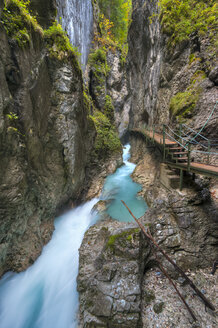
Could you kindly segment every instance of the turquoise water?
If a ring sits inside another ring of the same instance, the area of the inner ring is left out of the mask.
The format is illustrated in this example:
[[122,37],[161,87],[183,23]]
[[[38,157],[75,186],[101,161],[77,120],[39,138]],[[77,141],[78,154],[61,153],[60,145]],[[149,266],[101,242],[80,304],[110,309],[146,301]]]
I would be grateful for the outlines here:
[[[92,210],[93,207],[100,199],[94,199],[60,217],[55,220],[55,229],[51,241],[44,247],[41,255],[34,264],[25,271],[18,274],[7,272],[0,281],[0,328],[78,328],[77,315],[79,305],[76,280],[78,274],[79,262],[79,255],[78,250],[81,244],[85,231],[93,224],[97,221],[98,217]],[[141,186],[131,180],[130,175],[136,166],[128,161],[130,147],[128,144],[123,152],[124,165],[113,174],[107,178],[103,189],[102,198],[111,200],[107,210],[112,217],[121,221],[131,221],[132,219],[128,212],[119,200],[123,199],[138,218],[145,212],[147,207],[144,201],[136,195]]]
[[127,210],[121,202],[122,199],[132,211],[135,216],[139,218],[144,214],[147,209],[147,205],[142,198],[137,196],[137,193],[141,190],[141,186],[137,183],[133,182],[130,176],[134,170],[136,165],[128,161],[130,157],[130,145],[126,145],[123,151],[123,159],[124,165],[118,169],[117,169],[115,173],[107,177],[103,190],[102,195],[103,199],[112,199],[108,207],[107,212],[111,217],[120,221],[125,221],[129,222],[134,220]]

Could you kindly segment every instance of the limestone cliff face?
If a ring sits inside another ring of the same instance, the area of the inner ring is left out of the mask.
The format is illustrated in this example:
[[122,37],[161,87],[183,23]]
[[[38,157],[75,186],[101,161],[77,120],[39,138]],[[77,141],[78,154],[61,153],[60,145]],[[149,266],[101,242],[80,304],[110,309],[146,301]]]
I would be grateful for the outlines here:
[[[159,16],[160,8],[157,0],[133,0],[133,9],[132,22],[129,33],[129,44],[128,67],[129,89],[132,94],[131,107],[131,126],[135,127],[145,123],[152,124],[167,123],[174,124],[182,121],[195,129],[200,128],[205,122],[216,103],[217,93],[217,71],[216,52],[214,43],[207,35],[201,36],[194,34],[186,41],[179,43],[174,47],[168,45],[169,37],[164,34],[161,25]],[[215,128],[218,124],[216,116],[214,114],[204,130],[204,133],[212,138],[217,139],[217,133]],[[180,101],[183,96],[180,108],[172,108],[172,100],[175,99],[176,104]],[[187,102],[192,105],[192,110],[188,110]],[[175,98],[180,93],[180,99]],[[193,94],[195,98],[189,99]]]
[[159,84],[161,60],[162,60],[161,43],[161,28],[158,16],[159,12],[158,1],[133,0],[133,6],[132,21],[129,32],[128,41],[129,47],[127,73],[129,81],[129,91],[131,95],[131,108],[130,113],[131,121],[130,126],[138,126],[141,122],[146,123],[151,123],[156,116],[157,100],[157,96]]
[[87,109],[84,103],[82,74],[77,65],[69,60],[58,60],[50,57],[40,34],[32,31],[30,45],[21,48],[8,37],[3,27],[1,25],[0,34],[1,53],[0,59],[0,214],[1,222],[0,227],[0,275],[7,270],[22,270],[35,260],[40,253],[43,245],[49,240],[53,224],[53,219],[59,208],[68,202],[77,198],[82,188],[85,177],[85,167],[92,147],[95,131],[87,117]]

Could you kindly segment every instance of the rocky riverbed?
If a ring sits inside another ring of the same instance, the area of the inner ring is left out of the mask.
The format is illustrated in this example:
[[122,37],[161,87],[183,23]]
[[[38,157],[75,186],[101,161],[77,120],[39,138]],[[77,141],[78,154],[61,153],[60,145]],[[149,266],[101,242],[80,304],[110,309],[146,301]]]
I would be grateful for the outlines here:
[[[78,288],[80,295],[80,321],[81,327],[162,327],[166,328],[181,327],[202,327],[215,328],[217,324],[215,313],[205,307],[202,302],[166,260],[159,256],[160,260],[172,278],[199,320],[195,323],[167,278],[163,275],[158,267],[153,253],[148,242],[142,235],[136,223],[124,223],[112,220],[105,214],[103,203],[98,206],[102,220],[87,231],[80,250],[80,266],[78,280]],[[190,182],[189,178],[186,179],[185,186],[182,191],[165,189],[159,182],[159,153],[151,149],[146,149],[140,139],[132,138],[132,161],[139,163],[132,175],[134,180],[142,185],[141,195],[145,198],[150,208],[140,220],[145,226],[149,226],[153,236],[158,243],[176,262],[188,275],[207,298],[216,306],[216,275],[211,274],[212,265],[216,258],[217,226],[216,215],[217,211],[216,182],[196,177],[195,182]]]

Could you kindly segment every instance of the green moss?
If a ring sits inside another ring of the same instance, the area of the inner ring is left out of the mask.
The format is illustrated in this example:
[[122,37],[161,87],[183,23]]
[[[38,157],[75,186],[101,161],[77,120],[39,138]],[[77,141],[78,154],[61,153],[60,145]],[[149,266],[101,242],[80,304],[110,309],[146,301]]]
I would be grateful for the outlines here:
[[193,75],[191,79],[191,84],[188,89],[192,89],[193,88],[193,84],[194,86],[197,82],[199,84],[201,82],[207,77],[205,72],[201,70],[197,70]]
[[52,26],[48,27],[50,28],[44,31],[44,33],[45,41],[51,57],[53,57],[59,60],[67,59],[71,59],[73,62],[74,66],[80,70],[81,70],[80,67],[79,63],[78,58],[80,54],[78,53],[77,48],[73,47],[70,43],[69,39],[65,31],[63,30],[61,25],[56,21],[55,21]]
[[90,116],[94,123],[96,128],[97,134],[95,142],[95,156],[99,159],[104,159],[111,155],[111,154],[116,152],[120,152],[122,147],[118,136],[115,130],[115,128],[111,123],[109,119],[102,113],[100,111],[96,111],[95,110],[94,115]]
[[105,100],[104,113],[110,121],[112,124],[114,121],[114,107],[112,102],[112,98],[108,95],[106,95]]
[[17,42],[20,47],[24,47],[30,43],[31,37],[31,31],[39,32],[42,37],[43,35],[43,30],[37,22],[36,18],[31,15],[27,6],[29,3],[21,0],[6,0],[5,4],[1,18],[1,22],[5,28],[6,32],[11,39]]
[[195,91],[191,90],[191,91],[180,92],[175,95],[175,96],[171,98],[170,107],[171,114],[176,117],[177,117],[180,115],[182,115],[184,117],[186,117],[190,115],[193,111],[199,98],[200,93],[196,89]]
[[155,295],[153,291],[148,289],[144,292],[144,295],[143,296],[147,304],[151,303],[154,299],[155,301]]
[[126,241],[128,242],[132,240],[134,234],[139,233],[140,229],[138,228],[134,229],[132,229],[125,231],[122,232],[122,233],[110,236],[110,237],[107,243],[106,248],[110,248],[113,252],[114,251],[114,247],[116,242],[118,241],[120,245],[126,247]]
[[158,314],[162,312],[164,307],[164,302],[161,302],[154,304],[153,308],[154,312]]
[[91,113],[95,107],[93,101],[93,100],[89,94],[86,88],[85,87],[84,85],[83,97],[84,103],[87,110],[87,113],[90,114],[91,114]]
[[205,71],[197,70],[193,75],[191,78],[190,83],[185,92],[181,92],[177,93],[174,97],[171,98],[170,105],[170,111],[172,116],[177,118],[179,122],[183,122],[185,118],[186,119],[191,117],[198,101],[201,93],[202,92],[201,83],[206,77]]
[[168,34],[170,36],[169,43],[172,47],[178,42],[190,39],[189,38],[190,34],[195,33],[199,35],[203,35],[207,33],[208,29],[210,29],[210,33],[214,35],[216,27],[216,22],[217,12],[218,8],[215,0],[198,0],[200,1],[193,0],[185,0],[181,1],[175,0],[159,0],[161,8],[161,20],[164,33]]
[[197,62],[195,61],[201,62],[201,58],[198,57],[197,58],[195,54],[190,54],[189,59],[189,65],[193,64],[191,63]]
[[8,114],[5,115],[9,118],[10,121],[14,121],[18,119],[18,116],[15,114],[11,112]]
[[95,76],[99,82],[99,83],[103,83],[105,81],[104,77],[107,76],[110,70],[110,68],[107,63],[107,55],[106,50],[102,49],[104,48],[99,48],[95,50],[94,50],[89,56],[88,62],[92,69]]

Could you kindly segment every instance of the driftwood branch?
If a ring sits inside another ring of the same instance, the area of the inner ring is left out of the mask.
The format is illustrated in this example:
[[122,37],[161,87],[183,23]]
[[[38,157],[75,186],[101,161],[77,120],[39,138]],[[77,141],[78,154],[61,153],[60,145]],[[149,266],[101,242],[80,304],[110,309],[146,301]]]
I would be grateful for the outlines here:
[[[191,315],[194,321],[197,321],[197,319],[194,313],[187,303],[184,298],[181,294],[176,285],[172,280],[160,262],[157,256],[156,251],[156,249],[154,253],[154,254],[157,262],[160,269],[170,282],[173,286],[179,296],[184,304]],[[149,227],[148,230],[150,237],[152,237],[151,233],[150,232]],[[155,248],[153,247],[155,246],[151,245],[153,249]]]
[[123,204],[127,209],[139,226],[144,234],[152,243],[164,256],[174,267],[185,279],[189,285],[193,288],[197,295],[202,299],[206,306],[210,308],[211,310],[215,311],[215,307],[214,306],[202,293],[189,278],[181,268],[177,266],[177,264],[166,254],[164,250],[162,250],[155,240],[154,239],[154,238],[147,233],[144,227],[141,223],[134,215],[125,203],[125,202],[121,200],[121,201]]

